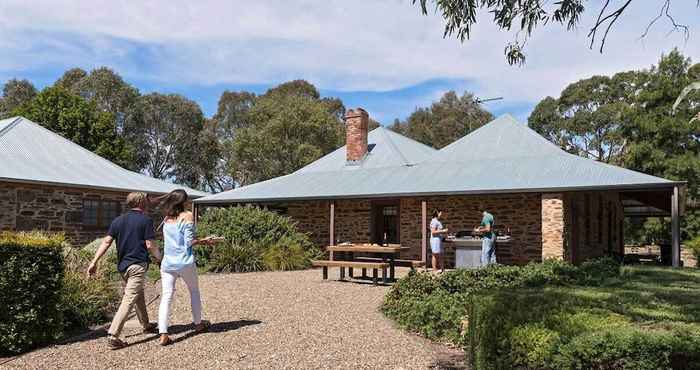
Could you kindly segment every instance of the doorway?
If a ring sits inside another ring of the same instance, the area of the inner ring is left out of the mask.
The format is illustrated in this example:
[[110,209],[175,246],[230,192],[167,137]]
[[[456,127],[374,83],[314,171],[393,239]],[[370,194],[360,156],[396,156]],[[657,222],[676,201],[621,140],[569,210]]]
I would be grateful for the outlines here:
[[400,244],[400,202],[397,200],[384,200],[380,201],[372,201],[372,219],[371,223],[372,227],[372,242],[378,244]]

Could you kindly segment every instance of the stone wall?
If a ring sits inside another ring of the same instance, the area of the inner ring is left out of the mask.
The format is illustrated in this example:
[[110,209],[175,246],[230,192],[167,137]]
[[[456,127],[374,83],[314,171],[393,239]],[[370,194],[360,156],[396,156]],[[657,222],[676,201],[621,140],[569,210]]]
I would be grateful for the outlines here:
[[367,243],[371,242],[371,201],[367,200],[341,200],[335,202],[335,231],[336,239],[342,242],[348,241],[355,243]]
[[681,258],[684,267],[691,267],[696,268],[698,267],[698,263],[697,259],[691,250],[682,246],[681,251]]
[[568,257],[565,251],[566,247],[564,237],[565,227],[564,196],[560,193],[549,193],[541,195],[542,239],[542,259],[552,258],[559,259],[564,259]]
[[325,201],[308,201],[304,202],[292,202],[287,205],[287,214],[298,223],[299,229],[306,233],[308,233],[311,239],[317,246],[322,247],[328,245],[330,240],[329,229],[329,222],[330,216],[329,202]]
[[[429,223],[433,209],[439,209],[443,211],[442,220],[443,225],[452,233],[464,230],[468,231],[479,225],[483,216],[479,209],[483,206],[487,210],[494,215],[496,229],[505,232],[509,230],[513,240],[509,244],[502,243],[497,245],[497,262],[507,264],[523,264],[533,260],[540,261],[542,255],[541,232],[541,213],[540,194],[525,194],[454,196],[419,198],[405,198],[401,200],[401,245],[412,248],[404,254],[409,258],[416,259],[421,259],[422,226],[421,213],[421,201],[425,199],[427,207],[427,222]],[[448,267],[454,266],[454,249],[449,247],[450,243],[445,243],[445,260]],[[430,247],[427,254],[430,255]]]
[[87,189],[47,186],[0,182],[0,230],[26,231],[35,230],[41,230],[53,232],[64,232],[69,242],[75,245],[82,245],[106,234],[106,228],[91,227],[83,225],[83,200],[88,199],[110,200],[120,202],[124,211],[126,193],[102,191]]
[[[340,200],[335,202],[335,240],[341,242],[368,243],[371,239],[371,202],[367,200]],[[287,215],[296,221],[300,230],[309,234],[313,242],[320,247],[327,246],[330,241],[330,201],[301,201],[286,203]]]
[[[504,264],[524,264],[531,261],[540,261],[546,258],[561,258],[576,262],[605,254],[610,250],[619,252],[621,244],[622,211],[618,193],[605,192],[587,192],[583,193],[559,193],[549,194],[531,193],[492,195],[471,195],[416,198],[401,198],[399,202],[400,224],[399,231],[401,245],[411,249],[401,253],[402,258],[421,260],[422,256],[422,232],[421,201],[427,201],[428,223],[433,209],[437,208],[443,211],[442,223],[453,233],[464,230],[468,231],[479,225],[482,218],[480,210],[482,206],[494,215],[497,230],[510,233],[512,242],[497,244],[497,261]],[[341,242],[367,243],[371,241],[372,223],[372,200],[335,200],[335,239]],[[301,230],[308,233],[318,246],[325,246],[329,244],[330,210],[330,201],[302,201],[286,203],[287,214],[298,222]],[[454,249],[446,242],[445,259],[448,267],[454,266]],[[429,259],[431,251],[427,247]]]

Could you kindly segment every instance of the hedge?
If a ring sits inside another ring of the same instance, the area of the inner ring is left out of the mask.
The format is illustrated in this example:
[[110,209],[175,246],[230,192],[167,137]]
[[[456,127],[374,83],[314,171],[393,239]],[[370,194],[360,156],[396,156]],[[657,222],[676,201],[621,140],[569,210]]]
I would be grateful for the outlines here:
[[0,236],[0,353],[7,354],[18,353],[38,345],[60,338],[63,328],[63,321],[60,306],[61,298],[60,291],[63,275],[62,247],[64,240],[61,235],[52,236],[36,233],[16,233],[2,232]]
[[700,368],[700,326],[687,324],[669,323],[644,326],[639,326],[626,316],[604,307],[575,289],[556,287],[541,287],[479,294],[471,297],[468,306],[468,330],[467,351],[474,369],[696,369]]
[[618,275],[620,266],[614,259],[606,258],[582,264],[577,267],[565,262],[554,260],[520,266],[491,265],[478,269],[465,269],[447,272],[438,276],[430,274],[413,272],[396,283],[386,296],[382,308],[383,312],[402,326],[432,339],[463,345],[466,338],[463,334],[463,320],[466,316],[471,296],[476,292],[513,288],[542,286],[547,284],[554,285],[586,284],[597,285]]

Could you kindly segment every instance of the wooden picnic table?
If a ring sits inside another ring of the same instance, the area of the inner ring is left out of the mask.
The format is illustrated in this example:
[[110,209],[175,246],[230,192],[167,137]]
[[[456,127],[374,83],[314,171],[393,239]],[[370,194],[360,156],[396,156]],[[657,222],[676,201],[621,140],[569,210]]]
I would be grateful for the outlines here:
[[[376,244],[344,244],[340,245],[327,246],[326,249],[330,252],[330,260],[334,260],[334,252],[339,252],[348,255],[344,256],[350,260],[354,260],[354,253],[364,253],[377,254],[381,255],[382,260],[389,263],[389,270],[390,280],[395,281],[395,261],[402,250],[409,250],[410,248],[402,246],[398,244],[391,244],[387,246],[384,246]],[[350,274],[352,277],[352,270],[350,270]]]

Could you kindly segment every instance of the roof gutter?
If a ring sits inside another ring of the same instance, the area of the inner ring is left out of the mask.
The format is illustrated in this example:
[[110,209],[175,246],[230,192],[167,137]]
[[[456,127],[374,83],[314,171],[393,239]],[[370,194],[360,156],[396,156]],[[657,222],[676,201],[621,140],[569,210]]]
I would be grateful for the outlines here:
[[[143,189],[131,189],[108,187],[94,186],[81,184],[67,183],[45,181],[33,180],[27,180],[8,178],[0,177],[0,182],[4,182],[24,184],[35,185],[60,186],[71,188],[109,191],[122,193],[127,192],[146,192],[156,194],[166,194],[167,192],[147,190]],[[196,199],[204,197],[203,195],[188,194],[189,199]]]
[[625,185],[588,186],[545,188],[509,189],[459,191],[427,192],[391,193],[369,194],[296,197],[245,198],[215,199],[198,199],[193,202],[199,205],[216,204],[239,203],[270,202],[293,201],[330,200],[359,199],[394,198],[413,197],[445,196],[452,195],[478,195],[501,194],[526,193],[541,193],[564,192],[587,191],[613,190],[624,191],[635,191],[672,189],[676,186],[684,186],[688,183],[685,181],[671,181],[663,183],[657,183]]

